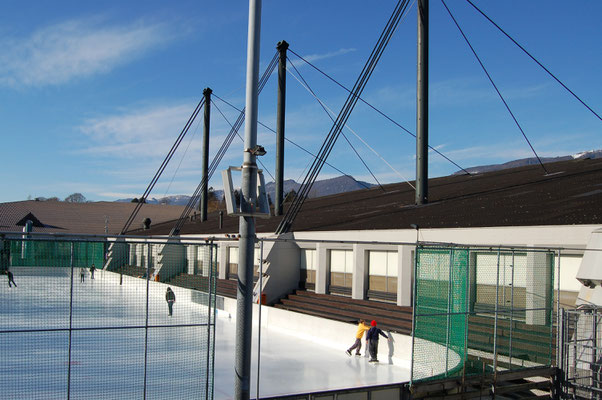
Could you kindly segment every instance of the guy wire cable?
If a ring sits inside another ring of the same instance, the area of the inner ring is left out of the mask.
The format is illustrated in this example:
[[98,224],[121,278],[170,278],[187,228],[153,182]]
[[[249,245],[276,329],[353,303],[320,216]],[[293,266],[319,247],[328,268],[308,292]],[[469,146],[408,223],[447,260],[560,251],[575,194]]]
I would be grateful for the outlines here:
[[[205,184],[206,186],[214,173],[241,126],[244,122],[245,118],[244,108],[239,115],[233,127],[225,139],[217,153],[214,157],[209,167],[207,181],[203,178],[195,190],[170,233],[170,236],[178,235],[185,222],[196,203],[200,198],[199,196]],[[278,62],[279,53],[275,51],[275,54],[271,60],[258,83],[258,95],[262,91],[274,70]]]
[[148,196],[152,190],[174,154],[198,114],[204,105],[205,101],[204,96],[197,105],[195,109],[174,143],[152,179],[150,184],[147,187],[143,195],[126,221],[120,233],[123,234],[128,230],[138,213],[143,204],[145,203]]
[[505,99],[497,87],[491,76],[465,34],[464,33],[456,19],[449,8],[445,2],[445,0],[441,0],[444,6],[467,44],[492,85],[523,136],[546,174],[548,174],[548,172],[539,156],[535,150],[532,145],[514,114],[511,110]]
[[353,87],[352,92],[348,97],[337,118],[336,122],[331,129],[318,154],[319,154],[303,182],[298,195],[293,202],[276,230],[276,234],[287,232],[292,224],[304,202],[307,198],[312,186],[324,164],[322,160],[326,160],[330,153],[342,129],[345,122],[348,118],[371,75],[398,24],[401,17],[404,14],[409,2],[405,0],[400,0],[396,6],[386,25],[361,72],[359,77]]
[[[285,141],[286,141],[314,158],[318,157],[317,156],[305,148],[290,139],[285,137]],[[241,110],[219,96],[214,93],[213,92],[213,96],[240,113],[243,110]],[[331,164],[326,161],[325,160],[325,164],[332,168],[343,175],[350,175]],[[258,120],[258,124],[271,132],[275,134],[278,133],[274,129],[266,125]],[[370,187],[359,181],[357,182],[366,188]]]
[[580,102],[591,112],[599,119],[602,120],[602,117],[598,114],[578,96],[571,90],[540,62],[523,47],[504,30],[481,10],[474,4],[469,0],[465,0],[473,7],[484,17],[490,22],[518,47],[526,54],[535,62],[547,73]]
[[[297,53],[289,47],[288,51],[292,53],[307,64],[313,68],[318,72],[324,76],[349,93],[352,91],[342,84],[312,63]],[[379,109],[361,97],[359,97],[359,100],[395,125],[413,137],[416,138],[415,134],[396,121]],[[455,166],[466,173],[467,175],[471,175],[471,173],[434,147],[428,145],[429,149],[436,153]]]

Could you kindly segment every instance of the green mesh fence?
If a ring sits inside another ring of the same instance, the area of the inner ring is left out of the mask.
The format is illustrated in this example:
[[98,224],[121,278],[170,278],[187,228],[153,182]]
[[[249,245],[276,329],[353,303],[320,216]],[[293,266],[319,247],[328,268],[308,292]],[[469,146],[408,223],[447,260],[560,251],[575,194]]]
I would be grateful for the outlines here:
[[32,234],[30,239],[21,236],[0,238],[0,263],[3,280],[0,289],[4,306],[0,308],[0,368],[2,372],[2,399],[146,399],[213,399],[213,380],[215,345],[216,308],[217,253],[215,244],[202,242],[160,241],[148,238],[130,239],[71,237],[54,240],[48,236]]
[[[97,267],[102,267],[104,263],[106,242],[75,242],[57,241],[26,240],[22,241],[9,241],[9,265],[16,266],[43,267],[70,266],[72,255],[77,267],[89,267],[93,264]],[[73,244],[73,256],[71,253],[71,244]]]
[[415,278],[412,380],[479,374],[486,372],[517,369],[543,365],[552,365],[555,359],[555,335],[553,323],[553,281],[554,257],[552,252],[535,250],[491,249],[448,247],[430,247],[422,246],[417,248]]

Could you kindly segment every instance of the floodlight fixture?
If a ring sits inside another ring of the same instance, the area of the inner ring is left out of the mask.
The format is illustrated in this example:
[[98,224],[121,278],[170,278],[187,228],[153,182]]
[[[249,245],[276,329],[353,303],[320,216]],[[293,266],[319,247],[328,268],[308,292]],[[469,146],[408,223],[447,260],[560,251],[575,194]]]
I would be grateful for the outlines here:
[[253,155],[258,156],[262,156],[266,154],[267,153],[264,147],[260,145],[256,145],[252,148],[249,148],[245,149],[245,152],[247,152]]
[[[270,210],[265,187],[265,182],[262,169],[257,169],[256,171],[257,175],[256,204],[250,204],[250,210],[244,211],[241,206],[243,199],[239,192],[239,203],[238,205],[232,181],[232,171],[240,172],[243,169],[239,167],[230,167],[227,169],[222,171],[222,177],[224,185],[224,195],[226,202],[227,214],[231,216],[246,216],[262,218],[270,218]],[[264,148],[260,146],[262,150]]]

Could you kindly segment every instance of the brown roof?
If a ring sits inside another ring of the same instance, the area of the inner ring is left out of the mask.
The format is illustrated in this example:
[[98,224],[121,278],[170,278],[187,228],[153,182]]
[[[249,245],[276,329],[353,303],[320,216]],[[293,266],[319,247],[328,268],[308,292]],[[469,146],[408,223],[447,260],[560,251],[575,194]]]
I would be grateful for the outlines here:
[[[28,218],[34,222],[33,232],[100,234],[105,234],[105,220],[108,216],[108,234],[118,234],[135,207],[135,203],[113,202],[72,203],[53,201],[21,201],[17,202],[0,203],[0,231],[5,232],[22,231],[25,222]],[[131,226],[133,228],[141,227],[144,218],[149,217],[153,223],[157,222],[178,219],[184,207],[166,205],[144,204]]]
[[[547,175],[539,165],[534,165],[472,175],[453,175],[429,180],[429,203],[421,206],[414,205],[415,191],[406,183],[399,183],[335,195],[307,200],[292,227],[292,231],[326,231],[349,230],[402,229],[410,228],[410,224],[416,224],[422,228],[439,228],[594,224],[602,224],[602,159],[575,160],[546,164]],[[238,232],[239,219],[223,215],[223,228],[219,229],[218,212],[208,214],[208,221],[189,220],[181,230],[181,234],[214,234]],[[273,217],[267,220],[256,219],[257,232],[274,232],[282,217]],[[137,233],[157,235],[168,234],[174,222],[153,225],[152,229]]]

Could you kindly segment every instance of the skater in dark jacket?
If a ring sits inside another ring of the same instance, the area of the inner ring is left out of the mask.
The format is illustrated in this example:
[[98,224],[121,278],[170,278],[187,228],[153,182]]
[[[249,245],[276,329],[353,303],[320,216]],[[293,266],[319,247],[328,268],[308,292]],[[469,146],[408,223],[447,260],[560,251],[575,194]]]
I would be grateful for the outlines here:
[[172,291],[170,287],[168,287],[166,293],[165,297],[168,305],[169,315],[170,316],[172,316],[173,308],[173,304],[175,301],[175,295],[173,291]]
[[17,287],[16,283],[15,283],[13,275],[11,271],[7,270],[6,273],[7,271],[8,284],[10,288],[11,286],[11,281],[13,285],[14,284],[15,287]]
[[96,269],[94,264],[92,264],[90,268],[91,279],[94,279],[94,275],[95,269]]
[[368,342],[368,347],[370,355],[370,359],[369,362],[378,362],[377,355],[378,351],[378,347],[379,335],[381,335],[386,338],[389,339],[389,338],[381,329],[377,328],[377,324],[374,319],[371,323],[371,327],[368,332],[366,338]]

